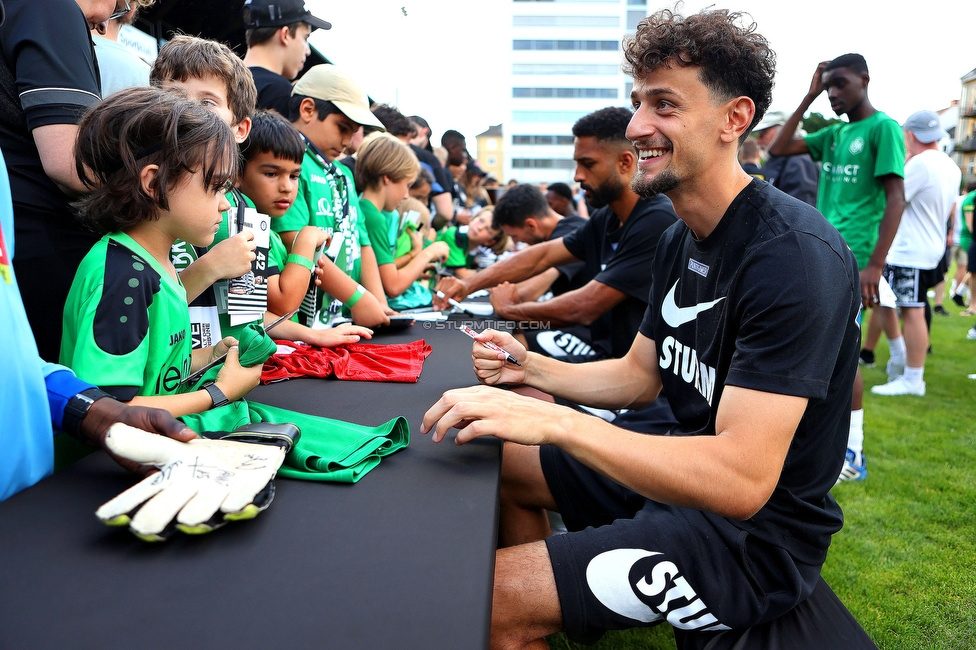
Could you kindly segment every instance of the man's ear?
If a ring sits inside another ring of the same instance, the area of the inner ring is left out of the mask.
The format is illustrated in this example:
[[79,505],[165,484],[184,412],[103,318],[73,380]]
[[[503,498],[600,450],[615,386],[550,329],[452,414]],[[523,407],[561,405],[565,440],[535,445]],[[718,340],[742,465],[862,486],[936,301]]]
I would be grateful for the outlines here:
[[252,121],[250,117],[246,117],[232,127],[235,141],[238,145],[242,143],[247,139],[252,126]]
[[158,201],[159,195],[157,182],[159,167],[155,164],[150,164],[142,168],[139,175],[140,186],[143,192],[147,195]]
[[630,178],[633,174],[636,168],[637,156],[633,148],[628,146],[621,148],[617,156],[616,163],[618,173],[626,178]]
[[287,45],[288,41],[292,39],[292,35],[289,26],[281,26],[277,31],[274,36],[281,45]]
[[755,113],[755,105],[751,98],[742,96],[732,100],[727,103],[727,116],[725,124],[721,134],[721,141],[728,143],[737,143],[739,139],[751,126]]

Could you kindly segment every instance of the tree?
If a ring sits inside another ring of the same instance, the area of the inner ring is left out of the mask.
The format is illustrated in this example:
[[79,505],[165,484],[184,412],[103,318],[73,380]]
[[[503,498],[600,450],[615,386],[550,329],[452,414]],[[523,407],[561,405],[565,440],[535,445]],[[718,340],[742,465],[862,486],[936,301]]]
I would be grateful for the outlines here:
[[809,134],[814,133],[826,127],[836,123],[842,123],[842,120],[835,118],[826,119],[821,113],[815,112],[811,112],[801,120],[801,127]]

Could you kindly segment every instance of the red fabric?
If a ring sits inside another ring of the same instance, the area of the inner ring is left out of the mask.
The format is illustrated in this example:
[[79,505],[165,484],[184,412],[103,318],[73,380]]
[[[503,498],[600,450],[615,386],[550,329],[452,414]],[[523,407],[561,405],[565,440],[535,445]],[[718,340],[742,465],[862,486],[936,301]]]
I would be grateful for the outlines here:
[[297,377],[314,377],[325,378],[333,376],[345,380],[398,382],[418,382],[424,361],[431,351],[431,346],[421,339],[410,343],[379,345],[357,343],[331,348],[323,348],[290,341],[277,341],[296,350],[290,354],[273,354],[265,363],[261,378],[262,383],[267,384]]

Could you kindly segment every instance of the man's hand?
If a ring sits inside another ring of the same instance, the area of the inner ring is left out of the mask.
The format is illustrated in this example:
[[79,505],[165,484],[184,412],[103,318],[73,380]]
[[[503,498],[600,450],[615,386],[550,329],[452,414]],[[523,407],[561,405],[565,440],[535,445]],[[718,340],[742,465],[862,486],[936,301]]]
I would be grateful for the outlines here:
[[496,315],[502,318],[509,318],[509,307],[521,302],[517,286],[509,282],[505,282],[490,290],[490,300]]
[[[197,434],[171,415],[167,410],[129,405],[110,398],[103,398],[94,402],[80,425],[81,432],[91,443],[109,451],[104,441],[107,431],[113,424],[120,422],[147,431],[165,436],[184,443],[197,437]],[[130,460],[120,458],[109,452],[113,459],[126,469],[141,474],[149,473],[152,469]]]
[[[525,382],[528,357],[525,347],[509,334],[489,329],[476,335],[472,350],[472,360],[475,373],[481,383],[492,386],[521,384]],[[488,348],[479,342],[490,342],[497,345],[517,359],[523,366],[518,366],[508,362],[504,354]]]
[[443,293],[445,297],[440,299],[435,293],[433,300],[433,306],[435,310],[443,310],[451,308],[448,299],[460,301],[467,297],[469,291],[464,280],[451,276],[445,276],[438,281],[435,290]]
[[824,71],[829,63],[829,61],[821,61],[818,65],[811,81],[811,84],[807,96],[811,98],[816,98],[824,91],[823,78]]
[[459,429],[454,442],[459,445],[483,436],[491,436],[525,445],[554,444],[559,432],[570,430],[572,418],[576,415],[572,410],[562,406],[491,387],[471,387],[448,391],[425,413],[421,426],[421,433],[431,433],[433,442],[440,442],[452,426]]
[[861,292],[862,304],[865,309],[876,307],[879,303],[879,285],[882,272],[882,268],[869,264],[859,273]]

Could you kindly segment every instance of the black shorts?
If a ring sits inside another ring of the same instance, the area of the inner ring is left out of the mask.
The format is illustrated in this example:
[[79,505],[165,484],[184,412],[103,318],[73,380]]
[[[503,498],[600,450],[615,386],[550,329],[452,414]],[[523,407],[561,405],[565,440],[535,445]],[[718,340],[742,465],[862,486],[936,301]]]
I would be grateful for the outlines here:
[[927,290],[937,284],[943,279],[939,274],[938,269],[919,269],[908,267],[893,266],[886,264],[883,269],[883,275],[894,293],[896,306],[909,308],[918,307],[924,307],[927,301],[926,296]]
[[559,329],[533,329],[524,331],[528,350],[562,361],[570,363],[584,363],[604,359],[605,355],[591,345],[588,328],[580,326],[572,326]]
[[[591,470],[557,448],[549,446],[541,448],[541,467],[569,533],[546,538],[567,636],[576,642],[593,643],[608,630],[655,625],[666,621],[688,638],[718,637],[717,632],[730,629],[739,631],[779,619],[809,597],[818,584],[820,567],[798,563],[784,549],[768,544],[722,517],[692,509],[674,507],[651,501]],[[799,640],[805,621],[799,621],[796,634]],[[830,628],[832,621],[817,621]]]

